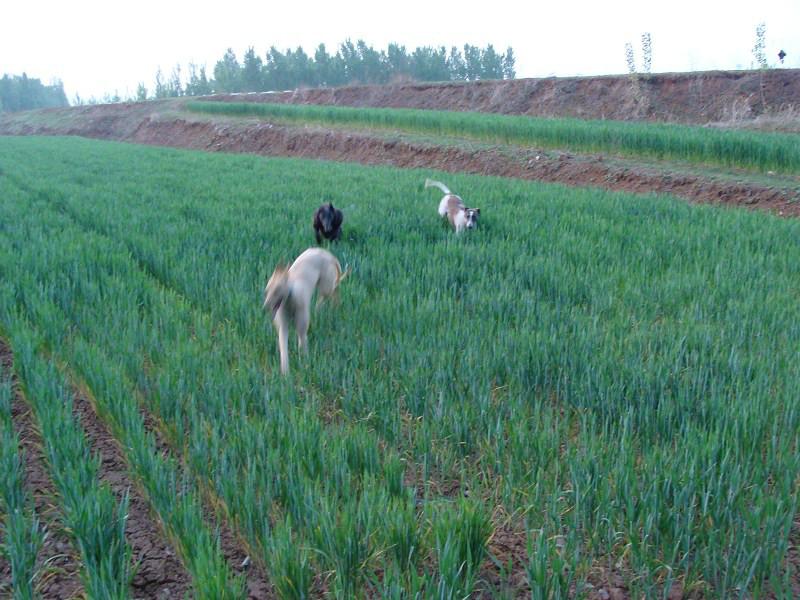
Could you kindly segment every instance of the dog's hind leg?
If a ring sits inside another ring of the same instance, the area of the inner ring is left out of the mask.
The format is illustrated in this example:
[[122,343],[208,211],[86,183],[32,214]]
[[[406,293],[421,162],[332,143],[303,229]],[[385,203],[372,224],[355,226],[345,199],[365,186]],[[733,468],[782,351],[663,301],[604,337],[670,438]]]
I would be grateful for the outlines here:
[[298,339],[298,347],[300,352],[307,354],[308,352],[308,348],[307,335],[310,322],[310,316],[308,308],[303,309],[305,310],[299,310],[295,316],[295,322]]
[[331,295],[331,291],[326,289],[321,285],[317,288],[317,296],[315,304],[315,312],[319,310],[319,309]]
[[327,302],[333,302],[334,306],[338,304],[338,297],[337,288],[334,288],[327,291],[326,292],[318,291],[317,298],[315,305],[315,311],[319,310],[320,307]]
[[332,267],[324,272],[317,285],[317,298],[315,306],[315,310],[318,310],[323,303],[331,297],[334,301],[336,298],[336,294],[339,278],[339,271]]
[[278,347],[280,358],[280,369],[282,374],[287,374],[289,367],[288,329],[288,325],[285,315],[281,315],[276,319],[275,324],[278,335]]

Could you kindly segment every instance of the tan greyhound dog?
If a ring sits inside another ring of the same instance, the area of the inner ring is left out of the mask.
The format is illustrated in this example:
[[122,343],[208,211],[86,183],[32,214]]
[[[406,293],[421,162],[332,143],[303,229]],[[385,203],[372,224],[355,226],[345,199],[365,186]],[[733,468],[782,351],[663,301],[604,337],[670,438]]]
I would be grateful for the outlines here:
[[289,368],[288,345],[288,337],[289,321],[294,320],[297,333],[299,350],[307,353],[307,334],[310,322],[310,305],[314,291],[318,290],[317,309],[325,298],[331,297],[339,284],[348,274],[349,270],[343,273],[339,262],[333,254],[321,248],[308,248],[290,266],[278,265],[265,286],[263,308],[269,308],[277,331],[281,373],[286,374]]

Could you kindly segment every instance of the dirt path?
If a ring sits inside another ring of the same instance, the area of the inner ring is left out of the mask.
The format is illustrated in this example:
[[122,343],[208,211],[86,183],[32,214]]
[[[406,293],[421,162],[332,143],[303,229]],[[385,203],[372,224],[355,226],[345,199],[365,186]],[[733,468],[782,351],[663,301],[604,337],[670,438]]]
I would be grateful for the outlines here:
[[214,519],[215,512],[210,508],[210,502],[206,501],[205,504],[207,519],[211,521],[216,521],[219,531],[220,539],[220,545],[223,555],[236,575],[245,576],[247,596],[248,600],[272,600],[278,597],[269,583],[263,569],[259,566],[258,562],[248,555],[239,539],[228,524],[225,518],[219,515]]

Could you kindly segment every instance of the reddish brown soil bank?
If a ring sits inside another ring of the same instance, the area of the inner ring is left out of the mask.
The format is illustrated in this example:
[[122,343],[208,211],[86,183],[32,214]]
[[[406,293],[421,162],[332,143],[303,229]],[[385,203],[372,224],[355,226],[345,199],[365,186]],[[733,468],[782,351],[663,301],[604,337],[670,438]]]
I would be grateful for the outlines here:
[[364,107],[386,107],[473,111],[552,117],[556,116],[622,120],[641,119],[687,123],[704,123],[750,118],[769,112],[785,111],[790,107],[800,108],[800,69],[773,69],[764,71],[721,71],[657,74],[633,78],[626,75],[587,77],[544,78],[495,81],[426,84],[410,83],[380,86],[355,86],[325,89],[303,89],[277,93],[223,95],[211,97],[220,100],[336,105]]

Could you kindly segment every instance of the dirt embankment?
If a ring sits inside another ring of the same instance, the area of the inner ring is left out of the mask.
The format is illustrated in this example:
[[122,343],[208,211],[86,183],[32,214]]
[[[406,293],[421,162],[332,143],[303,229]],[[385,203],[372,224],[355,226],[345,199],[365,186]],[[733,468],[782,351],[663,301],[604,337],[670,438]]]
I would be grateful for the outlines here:
[[643,120],[701,124],[747,120],[767,114],[800,112],[800,69],[772,69],[763,71],[719,71],[631,76],[623,75],[588,77],[547,78],[427,84],[408,83],[379,86],[356,86],[322,89],[304,89],[275,93],[235,94],[211,96],[212,100],[336,105],[360,107],[384,107],[471,111],[551,117],[575,117],[588,119]]

